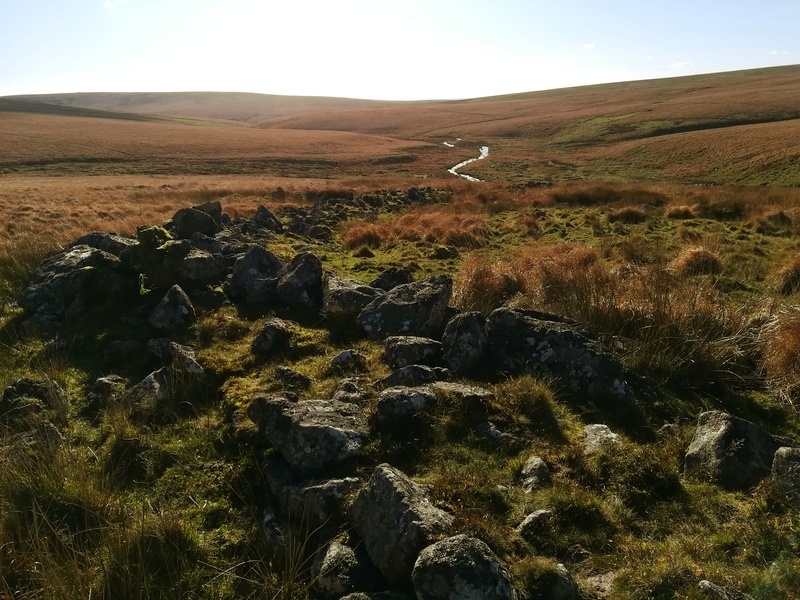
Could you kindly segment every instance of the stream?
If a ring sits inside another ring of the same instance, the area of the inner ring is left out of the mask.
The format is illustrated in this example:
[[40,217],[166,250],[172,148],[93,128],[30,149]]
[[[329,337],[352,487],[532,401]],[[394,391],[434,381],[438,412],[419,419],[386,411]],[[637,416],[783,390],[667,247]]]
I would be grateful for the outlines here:
[[[482,146],[480,149],[480,155],[475,158],[468,159],[457,164],[448,170],[448,172],[472,182],[480,182],[480,179],[465,174],[457,173],[458,170],[471,163],[486,158],[489,153],[489,146]],[[449,144],[445,143],[445,145],[451,146]]]

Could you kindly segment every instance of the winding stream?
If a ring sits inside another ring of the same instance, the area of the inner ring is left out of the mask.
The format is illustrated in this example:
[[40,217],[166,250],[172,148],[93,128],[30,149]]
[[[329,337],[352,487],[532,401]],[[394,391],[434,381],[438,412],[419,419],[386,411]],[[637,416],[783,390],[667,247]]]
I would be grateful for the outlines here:
[[489,146],[482,146],[480,149],[480,155],[475,158],[468,159],[457,164],[448,170],[448,172],[472,182],[480,182],[480,179],[465,174],[457,173],[458,170],[471,163],[486,158],[489,153]]

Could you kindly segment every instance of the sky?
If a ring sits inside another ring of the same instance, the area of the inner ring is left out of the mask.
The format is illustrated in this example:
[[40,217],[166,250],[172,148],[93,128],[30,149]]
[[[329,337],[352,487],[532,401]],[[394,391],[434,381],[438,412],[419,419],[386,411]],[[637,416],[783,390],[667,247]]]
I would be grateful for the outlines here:
[[0,0],[0,95],[88,92],[228,91],[399,100],[469,98],[589,84],[657,78],[800,63],[800,0],[275,0]]

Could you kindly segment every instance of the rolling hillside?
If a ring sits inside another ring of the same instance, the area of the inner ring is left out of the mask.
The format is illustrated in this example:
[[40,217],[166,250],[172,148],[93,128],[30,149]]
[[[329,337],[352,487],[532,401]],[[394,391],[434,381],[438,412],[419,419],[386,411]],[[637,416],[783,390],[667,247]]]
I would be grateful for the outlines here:
[[[626,181],[800,185],[800,65],[737,72],[582,87],[458,101],[400,102],[228,93],[61,94],[0,99],[0,170],[7,172],[71,163],[114,164],[113,172],[266,173],[284,176],[375,176],[396,174],[417,177],[440,176],[449,166],[474,155],[476,146],[489,145],[490,159],[469,165],[466,172],[481,178],[500,181],[608,179]],[[73,119],[92,119],[90,127],[81,125]],[[454,149],[443,145],[462,138]],[[79,139],[69,137],[78,129]]]

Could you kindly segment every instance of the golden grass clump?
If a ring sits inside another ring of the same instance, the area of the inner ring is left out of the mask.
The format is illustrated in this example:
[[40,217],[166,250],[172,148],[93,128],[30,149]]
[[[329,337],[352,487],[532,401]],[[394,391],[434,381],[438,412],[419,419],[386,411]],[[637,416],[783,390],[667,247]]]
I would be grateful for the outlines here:
[[499,262],[494,262],[474,254],[467,257],[462,265],[455,282],[453,298],[454,305],[466,311],[478,311],[486,314],[501,306],[512,297],[525,291],[525,280],[523,272],[513,263]]
[[686,249],[679,254],[669,265],[679,273],[686,276],[703,275],[712,275],[719,274],[723,268],[722,262],[718,254],[701,246]]
[[627,206],[615,210],[608,214],[608,222],[617,222],[627,224],[636,224],[644,222],[647,218],[647,214],[645,210],[639,207],[631,206]]
[[342,236],[342,244],[345,249],[354,249],[363,247],[378,248],[390,237],[390,231],[388,227],[378,224],[361,221],[350,222]]
[[794,294],[800,291],[800,258],[796,258],[782,267],[778,272],[776,276],[776,289],[779,294],[786,296]]
[[762,327],[759,339],[761,354],[761,368],[765,377],[776,385],[780,394],[794,405],[796,399],[800,390],[800,311],[794,309],[783,311],[772,317],[768,323]]
[[666,208],[664,212],[664,217],[668,219],[692,219],[696,217],[696,213],[692,207],[688,205],[671,205]]

